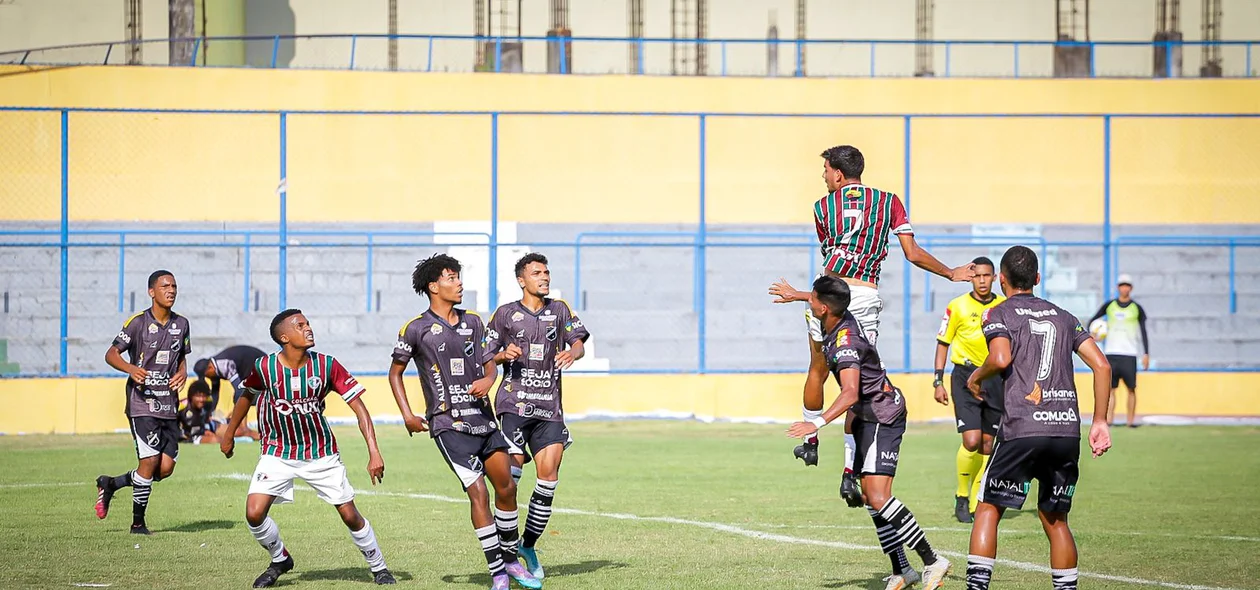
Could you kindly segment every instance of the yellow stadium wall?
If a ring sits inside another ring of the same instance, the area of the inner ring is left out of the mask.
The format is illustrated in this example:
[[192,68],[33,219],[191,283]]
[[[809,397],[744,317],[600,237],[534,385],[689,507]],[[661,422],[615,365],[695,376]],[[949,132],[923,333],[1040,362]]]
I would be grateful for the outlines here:
[[[785,420],[799,419],[801,375],[648,375],[566,378],[565,410],[571,414],[625,414],[668,413],[729,420],[770,419]],[[125,430],[122,379],[83,378],[0,380],[0,434],[35,433],[82,434]],[[1260,398],[1254,395],[1254,374],[1144,373],[1141,378],[1139,405],[1141,415],[1236,416],[1260,416]],[[937,404],[932,398],[929,374],[893,375],[906,394],[911,421],[951,419],[953,409]],[[375,416],[397,416],[398,412],[385,377],[364,378],[366,404]],[[1082,414],[1092,414],[1091,377],[1078,374]],[[337,400],[329,400],[328,417],[352,417],[349,407]],[[423,406],[418,383],[413,379],[408,381],[413,407]],[[220,409],[227,410],[229,401],[224,400]]]
[[[767,79],[380,73],[282,70],[88,67],[34,70],[0,69],[0,105],[183,109],[613,111],[675,113],[934,114],[1260,113],[1260,84],[1246,80],[1087,80]],[[69,170],[72,220],[274,221],[272,202],[279,179],[279,118],[275,115],[80,113],[70,115]],[[490,118],[482,115],[331,115],[290,115],[287,158],[290,220],[307,221],[390,222],[484,219],[489,215]],[[502,116],[499,129],[501,219],[522,222],[692,223],[698,219],[699,124],[695,117],[569,116]],[[1102,118],[917,118],[912,122],[910,147],[912,216],[916,223],[1101,223],[1103,219],[1103,119]],[[707,217],[711,223],[809,223],[809,205],[822,194],[818,151],[837,142],[858,145],[868,154],[867,182],[905,194],[905,121],[897,116],[868,118],[711,117],[707,122]],[[1112,222],[1119,224],[1260,223],[1259,119],[1128,119],[1112,122]],[[57,113],[0,112],[0,196],[4,220],[54,220],[60,212],[60,121]],[[544,193],[555,205],[541,210],[530,203]],[[973,206],[954,206],[961,195]]]

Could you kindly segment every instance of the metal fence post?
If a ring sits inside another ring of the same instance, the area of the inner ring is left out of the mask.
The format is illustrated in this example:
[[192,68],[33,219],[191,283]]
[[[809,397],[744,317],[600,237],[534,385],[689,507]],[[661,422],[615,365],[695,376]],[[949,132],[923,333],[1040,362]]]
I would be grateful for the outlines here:
[[68,268],[69,214],[68,210],[69,198],[68,160],[69,156],[69,110],[62,109],[61,114],[61,187],[60,252],[60,288],[61,286],[59,317],[59,374],[65,376],[68,372],[68,303],[69,291]]
[[499,177],[499,113],[495,112],[491,114],[491,221],[489,250],[489,271],[490,275],[489,286],[489,304],[487,310],[492,311],[497,308],[498,291],[497,286],[498,272],[497,257],[499,213],[498,214],[499,204],[498,185]]
[[[911,356],[911,283],[912,279],[910,263],[903,258],[903,369],[908,372],[911,368],[910,360]],[[911,210],[911,126],[912,116],[903,116],[903,148],[904,152],[903,163],[903,201],[908,215]]]
[[702,113],[699,117],[699,206],[697,244],[695,255],[695,301],[698,314],[697,318],[698,332],[698,371],[702,374],[707,373],[706,342],[707,315],[706,310],[707,274],[706,253],[707,231],[706,202],[706,148],[707,116]]
[[1111,178],[1112,120],[1111,115],[1103,115],[1104,164],[1103,179],[1103,252],[1103,280],[1102,291],[1108,299],[1114,288],[1111,278],[1112,267],[1111,263],[1112,247],[1111,204]]
[[280,175],[279,198],[279,225],[278,229],[279,245],[279,310],[287,309],[287,255],[288,237],[287,204],[287,113],[282,111],[279,115],[280,135],[280,150],[279,159]]

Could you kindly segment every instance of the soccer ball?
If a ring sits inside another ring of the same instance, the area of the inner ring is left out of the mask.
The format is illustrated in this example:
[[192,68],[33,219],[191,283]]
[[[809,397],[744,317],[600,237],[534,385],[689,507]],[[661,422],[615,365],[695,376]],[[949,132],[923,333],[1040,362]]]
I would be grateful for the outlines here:
[[1100,318],[1090,323],[1089,330],[1092,337],[1099,341],[1105,340],[1108,332],[1108,324],[1104,319]]

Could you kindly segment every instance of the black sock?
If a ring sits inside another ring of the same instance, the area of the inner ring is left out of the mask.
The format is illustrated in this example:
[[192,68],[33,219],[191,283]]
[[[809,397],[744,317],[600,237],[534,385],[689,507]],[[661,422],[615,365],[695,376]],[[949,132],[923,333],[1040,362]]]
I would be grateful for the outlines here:
[[538,480],[530,501],[523,539],[523,545],[532,549],[545,530],[551,516],[555,490],[558,482],[554,481]]
[[925,566],[934,564],[937,560],[937,556],[927,540],[925,535],[912,514],[900,501],[893,496],[878,513],[897,531],[899,544],[907,546],[915,550],[921,558]]
[[499,535],[495,525],[492,524],[485,527],[475,529],[487,561],[489,571],[492,578],[505,573],[505,565]]
[[133,526],[143,526],[145,523],[145,515],[151,491],[152,484],[152,480],[146,479],[136,474],[132,475],[133,497]]
[[517,545],[519,538],[518,510],[506,511],[495,508],[494,511],[496,526],[505,563],[510,563],[517,560]]
[[112,478],[112,485],[115,490],[132,486],[132,478],[133,472],[129,471],[121,475]]
[[895,529],[876,511],[868,506],[868,511],[874,523],[882,550],[889,556],[892,567],[894,575],[901,575],[911,568],[903,548],[899,543]]

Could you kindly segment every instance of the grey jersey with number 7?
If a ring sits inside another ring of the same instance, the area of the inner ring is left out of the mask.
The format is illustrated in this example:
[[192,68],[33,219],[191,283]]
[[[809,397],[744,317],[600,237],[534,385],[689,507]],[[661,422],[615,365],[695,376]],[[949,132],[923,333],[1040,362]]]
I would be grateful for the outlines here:
[[998,435],[1001,440],[1035,437],[1080,437],[1079,407],[1074,378],[1073,353],[1091,337],[1075,316],[1054,304],[1029,294],[1018,294],[985,312],[983,319],[983,331],[988,343],[999,337],[1009,339],[1011,348],[1011,363],[1003,372],[1005,409]]

